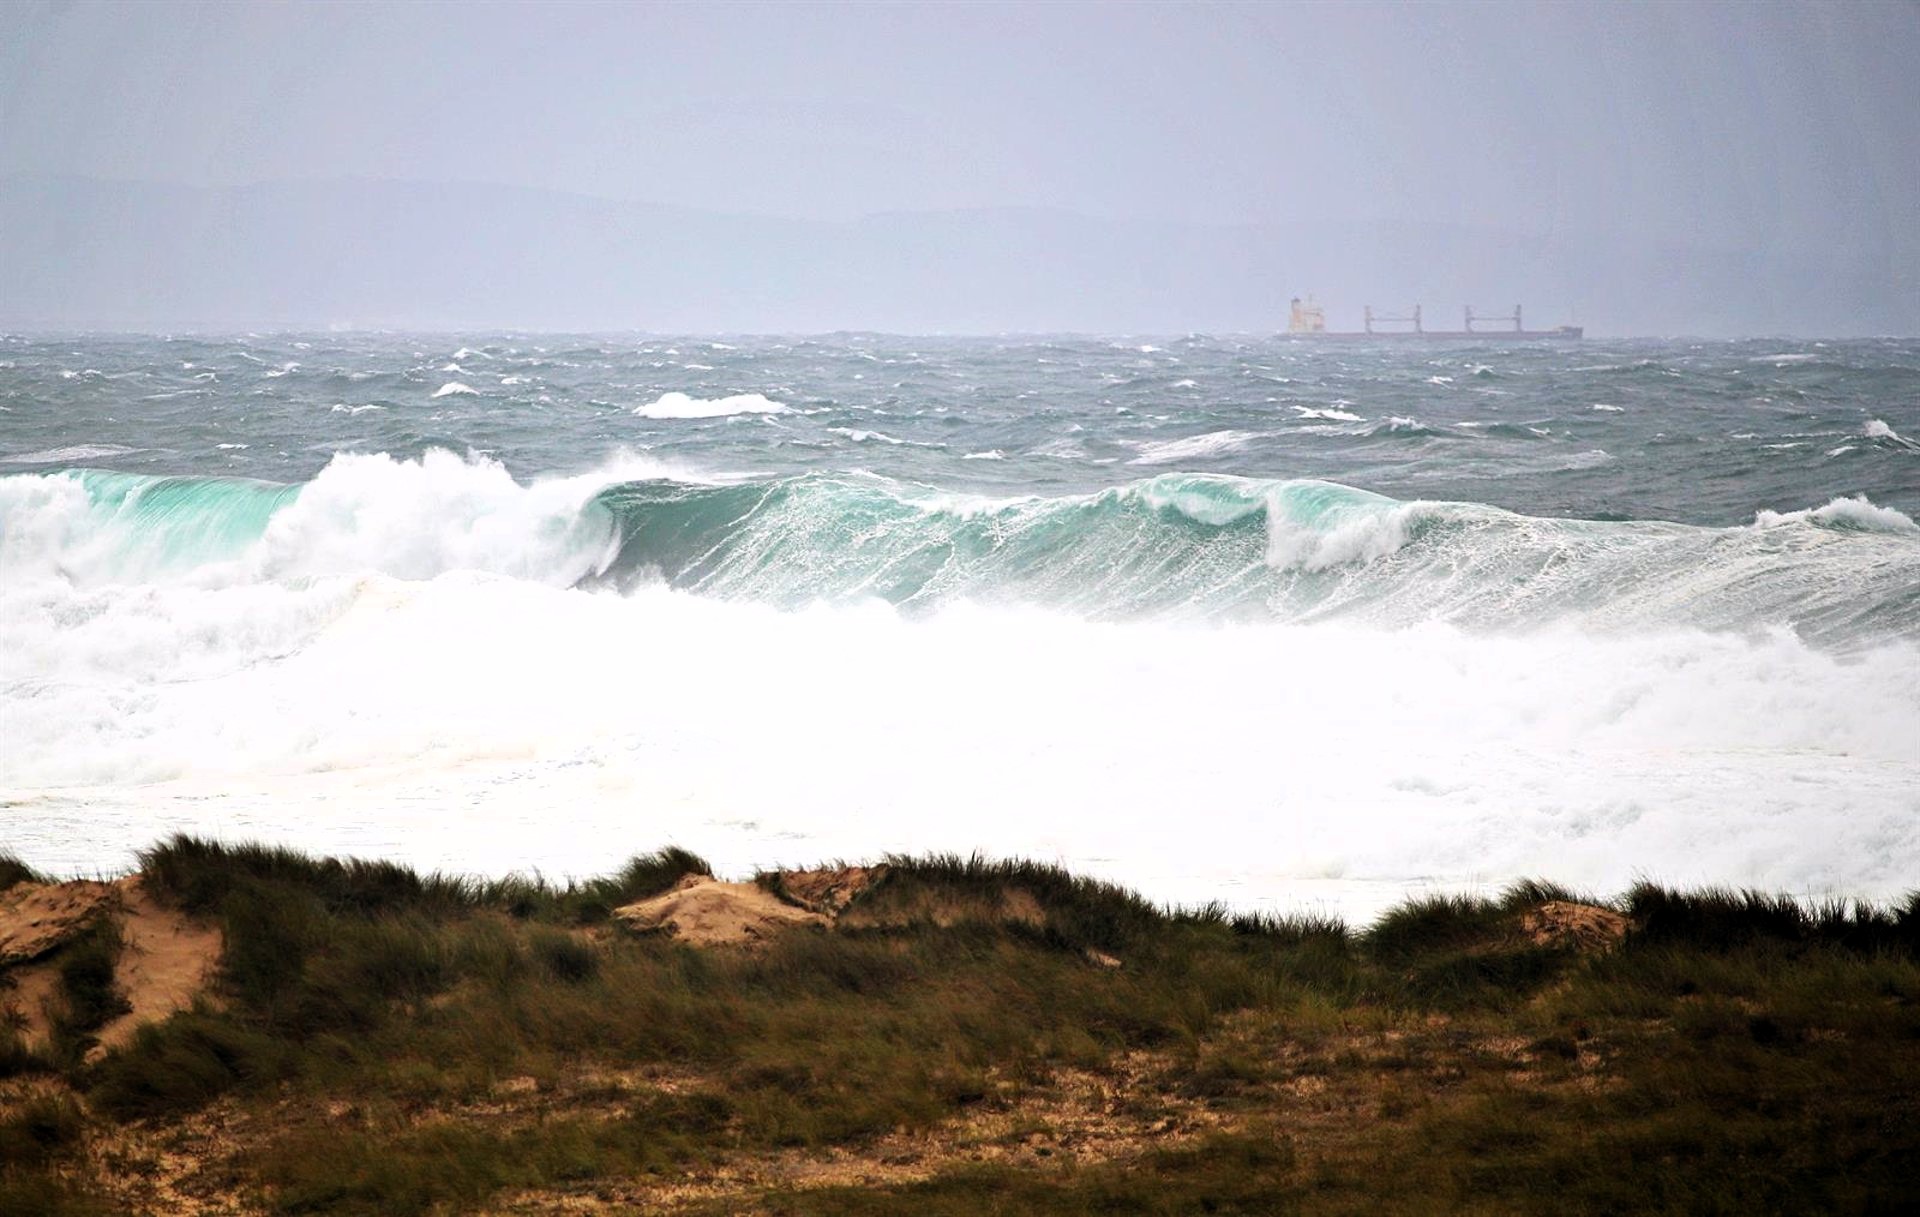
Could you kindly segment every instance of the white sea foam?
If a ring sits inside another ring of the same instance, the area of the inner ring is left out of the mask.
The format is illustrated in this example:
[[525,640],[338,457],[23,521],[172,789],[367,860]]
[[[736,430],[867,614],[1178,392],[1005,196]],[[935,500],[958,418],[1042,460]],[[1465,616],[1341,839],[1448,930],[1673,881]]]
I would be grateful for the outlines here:
[[1809,523],[1835,529],[1896,534],[1920,534],[1920,525],[1897,509],[1875,505],[1865,496],[1838,497],[1824,506],[1797,511],[1781,512],[1762,510],[1756,514],[1754,528],[1772,528],[1799,523]]
[[1595,403],[1590,407],[1592,411],[1616,413],[1623,412],[1623,407],[1602,403]]
[[145,450],[111,444],[80,444],[11,455],[4,458],[7,462],[17,464],[73,464],[134,454]]
[[454,395],[476,395],[478,391],[469,386],[459,382],[447,382],[438,388],[431,396],[435,398],[439,398]]
[[1865,438],[1887,441],[1894,446],[1920,452],[1920,441],[1916,441],[1901,435],[1882,419],[1871,419],[1865,424],[1862,433]]
[[997,449],[965,453],[961,459],[968,460],[1005,460],[1005,453]]
[[658,419],[699,419],[748,414],[779,414],[792,412],[788,406],[758,393],[731,395],[716,399],[695,398],[683,392],[669,391],[653,402],[635,408],[633,413],[642,417]]
[[1412,526],[1429,508],[1417,502],[1378,507],[1367,505],[1337,513],[1330,518],[1307,523],[1294,520],[1283,502],[1276,497],[1269,506],[1266,563],[1278,570],[1320,571],[1341,565],[1371,561],[1395,553],[1409,542]]
[[[1912,793],[1920,779],[1920,650],[1901,642],[1841,661],[1781,633],[1749,637],[1680,632],[1622,638],[1551,632],[1502,639],[1437,627],[1107,625],[1037,612],[960,605],[916,621],[877,605],[787,613],[653,589],[624,598],[452,572],[423,582],[350,574],[211,590],[179,586],[99,594],[60,626],[51,601],[6,604],[8,748],[0,756],[11,849],[56,871],[111,866],[164,831],[185,830],[394,857],[428,868],[604,872],[632,852],[674,841],[729,868],[901,851],[980,849],[1045,858],[1141,886],[1157,898],[1283,905],[1322,896],[1359,915],[1415,887],[1541,875],[1609,892],[1638,878],[1892,895],[1920,868]],[[753,687],[719,674],[717,654]]]
[[1349,411],[1336,408],[1322,408],[1299,406],[1291,407],[1300,418],[1319,419],[1332,421],[1353,422],[1365,421],[1362,417]]
[[1128,463],[1135,465],[1169,464],[1205,458],[1240,449],[1259,435],[1254,432],[1227,429],[1174,440],[1158,441],[1137,441],[1132,444],[1140,454]]
[[878,431],[853,428],[830,428],[832,433],[841,435],[856,443],[877,442],[897,446],[905,446],[910,442]]

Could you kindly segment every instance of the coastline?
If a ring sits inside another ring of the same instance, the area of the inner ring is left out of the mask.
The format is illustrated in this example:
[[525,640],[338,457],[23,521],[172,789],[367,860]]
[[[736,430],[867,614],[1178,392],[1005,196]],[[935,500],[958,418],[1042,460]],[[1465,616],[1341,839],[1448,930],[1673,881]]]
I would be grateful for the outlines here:
[[[1107,1210],[1258,1212],[1593,1211],[1897,1207],[1916,1198],[1905,1163],[1920,1149],[1920,896],[1884,907],[1641,884],[1609,900],[1528,882],[1492,898],[1438,894],[1405,902],[1362,931],[1328,917],[1235,915],[1220,905],[1174,910],[1044,864],[934,856],[768,873],[730,884],[685,850],[638,856],[616,875],[570,884],[423,876],[402,867],[176,837],[142,852],[138,878],[47,885],[19,864],[0,865],[0,979],[12,1007],[0,1081],[0,1212],[1079,1212]],[[43,1034],[26,1044],[22,995],[38,1000]]]

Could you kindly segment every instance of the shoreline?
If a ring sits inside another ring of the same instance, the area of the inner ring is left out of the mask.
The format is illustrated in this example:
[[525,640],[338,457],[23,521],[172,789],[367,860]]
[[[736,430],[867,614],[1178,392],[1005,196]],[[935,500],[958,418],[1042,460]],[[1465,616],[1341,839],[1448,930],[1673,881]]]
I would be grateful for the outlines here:
[[175,836],[143,851],[138,876],[47,885],[21,865],[0,860],[0,999],[15,1011],[0,1032],[0,1210],[51,1213],[1039,1212],[1368,1212],[1898,1208],[1920,1198],[1905,1164],[1919,1151],[1920,893],[1881,907],[1643,884],[1605,901],[1533,880],[1490,898],[1438,895],[1406,901],[1360,932],[1332,917],[1237,915],[1218,905],[1173,910],[1047,864],[934,855],[724,878],[683,849],[636,856],[617,873],[570,884],[422,875],[402,867]]

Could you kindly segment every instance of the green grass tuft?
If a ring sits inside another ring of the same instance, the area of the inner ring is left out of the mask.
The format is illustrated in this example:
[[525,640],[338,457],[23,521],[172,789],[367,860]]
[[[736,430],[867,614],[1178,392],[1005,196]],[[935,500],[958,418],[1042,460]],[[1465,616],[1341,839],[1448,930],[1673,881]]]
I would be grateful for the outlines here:
[[94,1033],[111,1020],[131,1008],[116,983],[116,966],[124,947],[118,922],[103,916],[62,947],[57,957],[60,1006],[52,1027],[52,1056],[68,1067],[77,1066],[95,1042]]
[[1829,945],[1862,952],[1891,950],[1914,954],[1920,947],[1920,893],[1910,897],[1900,909],[1889,909],[1854,901],[1801,902],[1789,896],[1754,891],[1713,888],[1682,892],[1643,882],[1629,891],[1625,907],[1637,923],[1636,943],[1649,946],[1681,943],[1712,950],[1725,950],[1758,942]]
[[47,881],[45,877],[22,861],[14,854],[8,851],[0,851],[0,893],[22,883],[43,883]]

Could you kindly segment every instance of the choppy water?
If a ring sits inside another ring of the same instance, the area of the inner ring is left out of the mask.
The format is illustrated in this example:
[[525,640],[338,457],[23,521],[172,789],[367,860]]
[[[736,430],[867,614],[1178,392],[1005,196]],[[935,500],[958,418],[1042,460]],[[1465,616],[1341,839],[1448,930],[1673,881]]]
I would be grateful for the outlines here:
[[0,842],[53,869],[99,869],[176,826],[479,870],[602,871],[632,851],[676,840],[729,867],[935,848],[1038,855],[1135,883],[1159,898],[1290,904],[1320,898],[1361,915],[1414,885],[1494,883],[1526,873],[1616,888],[1637,874],[1875,896],[1920,879],[1920,342],[1315,345],[1282,339],[684,339],[318,335],[205,339],[0,339]]

